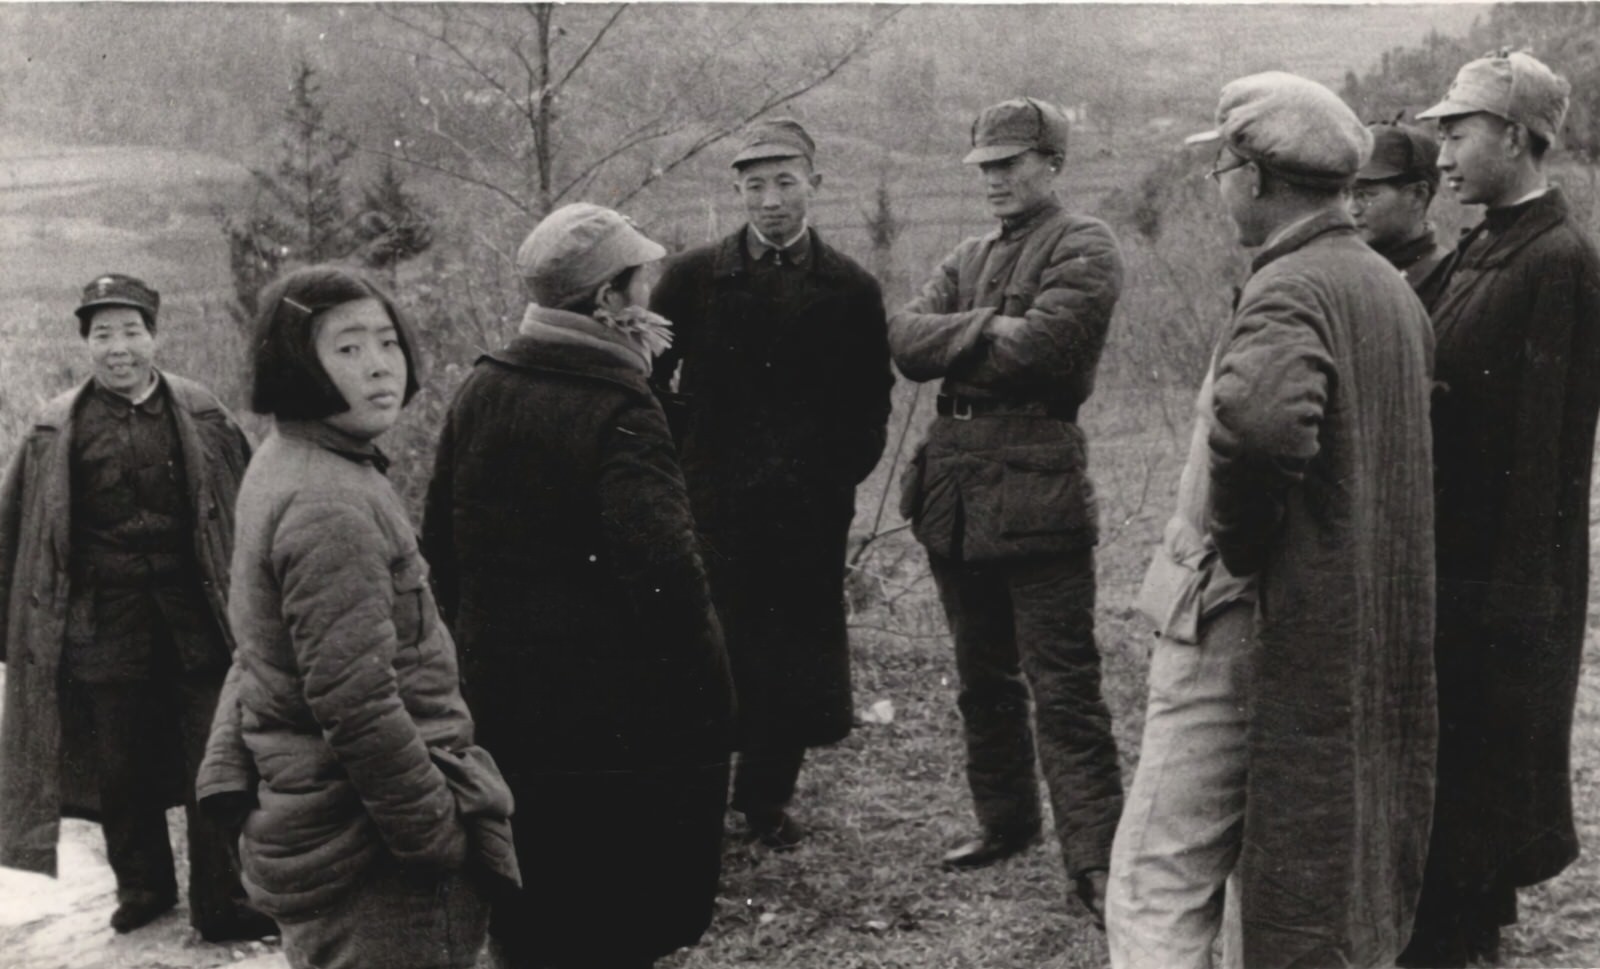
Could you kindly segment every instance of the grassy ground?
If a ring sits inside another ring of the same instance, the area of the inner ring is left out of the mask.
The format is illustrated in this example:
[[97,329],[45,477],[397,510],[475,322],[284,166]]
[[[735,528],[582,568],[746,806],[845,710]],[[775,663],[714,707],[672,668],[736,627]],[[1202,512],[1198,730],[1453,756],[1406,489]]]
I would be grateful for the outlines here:
[[[796,812],[816,834],[794,854],[775,854],[748,846],[731,822],[716,920],[700,948],[667,959],[664,969],[717,969],[756,964],[802,969],[869,967],[1067,969],[1105,964],[1103,941],[1070,900],[1054,843],[987,871],[952,876],[935,866],[940,852],[971,831],[950,647],[921,552],[902,530],[874,544],[851,583],[857,706],[892,703],[892,720],[861,724],[848,741],[813,754],[803,776]],[[7,457],[38,403],[85,374],[68,312],[77,285],[115,267],[147,275],[168,293],[162,355],[175,369],[214,383],[228,400],[241,401],[243,340],[225,319],[225,259],[191,181],[152,179],[141,191],[171,215],[140,221],[98,158],[87,157],[75,171],[96,185],[74,183],[30,195],[0,172],[0,255],[32,267],[0,282],[0,461]],[[1148,638],[1131,610],[1132,597],[1170,504],[1189,425],[1187,393],[1105,388],[1083,414],[1101,503],[1100,596],[1097,621],[1105,684],[1126,771],[1137,757]],[[281,965],[276,955],[200,944],[190,937],[181,911],[130,937],[113,937],[104,922],[113,904],[96,827],[74,822],[65,829],[64,879],[56,882],[0,871],[0,965],[9,969],[206,967],[243,960],[262,967]],[[1587,855],[1561,877],[1524,895],[1523,921],[1507,939],[1507,966],[1600,966],[1600,867]],[[1600,836],[1600,649],[1591,641],[1574,736],[1574,784],[1581,836],[1590,845]],[[896,526],[888,458],[861,491],[856,532],[871,532],[885,488],[890,496],[880,529]],[[947,215],[937,195],[927,211],[911,208],[928,233],[961,234],[962,215]],[[902,270],[925,273],[943,236],[909,240]],[[914,392],[902,385],[890,438],[892,449]],[[932,397],[920,394],[908,448],[919,437]],[[154,156],[146,162],[159,176],[194,162]],[[410,480],[425,477],[426,454],[406,455]],[[97,221],[68,217],[82,204],[105,214]],[[46,173],[66,172],[70,162],[50,153]],[[600,931],[627,931],[598,912]],[[1137,339],[1136,321],[1117,324]]]

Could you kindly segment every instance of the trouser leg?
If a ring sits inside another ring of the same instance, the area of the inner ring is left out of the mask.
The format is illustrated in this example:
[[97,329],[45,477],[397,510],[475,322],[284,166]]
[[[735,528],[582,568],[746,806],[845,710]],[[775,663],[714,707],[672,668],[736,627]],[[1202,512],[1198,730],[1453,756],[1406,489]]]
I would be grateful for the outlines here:
[[1157,639],[1150,667],[1147,715],[1136,774],[1113,845],[1107,904],[1108,943],[1113,969],[1207,969],[1222,916],[1224,885],[1238,858],[1245,803],[1246,759],[1246,664],[1254,633],[1253,606],[1236,603],[1205,623],[1196,646]]
[[954,642],[959,680],[958,708],[962,714],[967,752],[967,776],[978,820],[986,830],[1013,837],[1031,835],[1041,825],[1028,691],[1020,669],[1010,591],[1003,572],[935,559],[931,564]]
[[781,815],[792,800],[806,751],[804,747],[755,745],[739,754],[735,772],[731,807],[756,821],[772,820]]
[[164,774],[156,768],[162,752],[149,749],[154,736],[167,735],[150,727],[171,712],[164,708],[153,685],[148,680],[89,684],[87,689],[94,740],[101,821],[110,866],[116,877],[120,904],[151,904],[175,900],[177,888],[160,781]]
[[190,878],[188,892],[191,924],[203,933],[217,934],[232,930],[240,916],[252,913],[241,884],[236,847],[225,828],[196,807],[194,786],[221,688],[221,673],[186,674],[178,678],[173,692],[175,709],[178,716],[184,768],[184,806],[186,815]]
[[1069,877],[1076,879],[1086,871],[1109,868],[1111,845],[1123,804],[1120,771],[1109,711],[1102,696],[1100,658],[1094,635],[1095,574],[1092,549],[1068,555],[1026,563],[1009,570],[1009,589],[1014,611],[1017,647],[1032,694],[1040,765],[1051,800],[1057,833]]

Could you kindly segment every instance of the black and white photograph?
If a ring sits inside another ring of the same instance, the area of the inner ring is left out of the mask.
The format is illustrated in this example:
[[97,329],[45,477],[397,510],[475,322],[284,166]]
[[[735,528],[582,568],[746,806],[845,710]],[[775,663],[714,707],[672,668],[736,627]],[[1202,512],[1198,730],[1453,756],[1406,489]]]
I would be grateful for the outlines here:
[[1485,969],[1600,965],[1600,599],[1593,588],[1600,377],[1600,2],[1433,3],[71,2],[0,0],[0,969]]

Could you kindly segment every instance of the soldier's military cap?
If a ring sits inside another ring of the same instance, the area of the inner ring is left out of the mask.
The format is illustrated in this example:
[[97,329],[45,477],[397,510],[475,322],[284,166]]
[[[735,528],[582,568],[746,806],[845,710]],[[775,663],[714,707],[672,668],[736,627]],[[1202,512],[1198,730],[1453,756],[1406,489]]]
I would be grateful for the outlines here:
[[744,131],[739,148],[730,165],[736,169],[752,162],[775,159],[802,157],[809,163],[814,161],[815,147],[813,140],[800,123],[792,118],[773,118],[755,122]]
[[1219,139],[1236,155],[1261,166],[1288,182],[1316,188],[1337,189],[1349,183],[1371,154],[1373,135],[1339,97],[1319,83],[1286,72],[1270,71],[1235,79],[1222,88],[1216,115],[1217,129],[1185,140],[1190,144]]
[[97,309],[109,306],[127,306],[139,310],[147,326],[153,329],[160,305],[160,294],[138,278],[123,274],[109,273],[95,278],[84,287],[79,305],[75,311],[82,332],[87,332],[90,319]]
[[1421,128],[1396,122],[1368,125],[1373,135],[1373,149],[1369,159],[1356,174],[1356,181],[1426,181],[1436,187],[1440,179],[1437,162],[1440,147],[1438,139],[1431,133]]
[[1023,97],[1002,102],[984,109],[974,121],[971,131],[971,149],[963,159],[963,164],[978,164],[1010,158],[1029,150],[1036,150],[1047,154],[1064,155],[1067,148],[1069,126],[1066,117],[1054,106],[1030,97]]
[[1485,112],[1522,126],[1552,144],[1561,128],[1568,106],[1571,87],[1567,80],[1554,73],[1542,62],[1522,51],[1501,50],[1469,62],[1460,69],[1442,101],[1417,115],[1418,119],[1441,119]]

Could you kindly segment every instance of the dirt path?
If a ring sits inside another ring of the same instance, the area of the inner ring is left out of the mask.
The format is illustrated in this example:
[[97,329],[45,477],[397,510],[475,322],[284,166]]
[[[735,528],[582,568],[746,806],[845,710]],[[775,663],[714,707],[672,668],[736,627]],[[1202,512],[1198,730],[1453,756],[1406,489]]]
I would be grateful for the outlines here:
[[184,904],[144,928],[124,936],[114,933],[107,922],[115,904],[115,883],[104,856],[99,826],[75,820],[64,823],[60,849],[60,877],[56,879],[0,868],[0,965],[8,969],[205,969],[226,965],[239,969],[284,969],[287,964],[275,947],[260,943],[215,945],[200,940],[189,925]]

